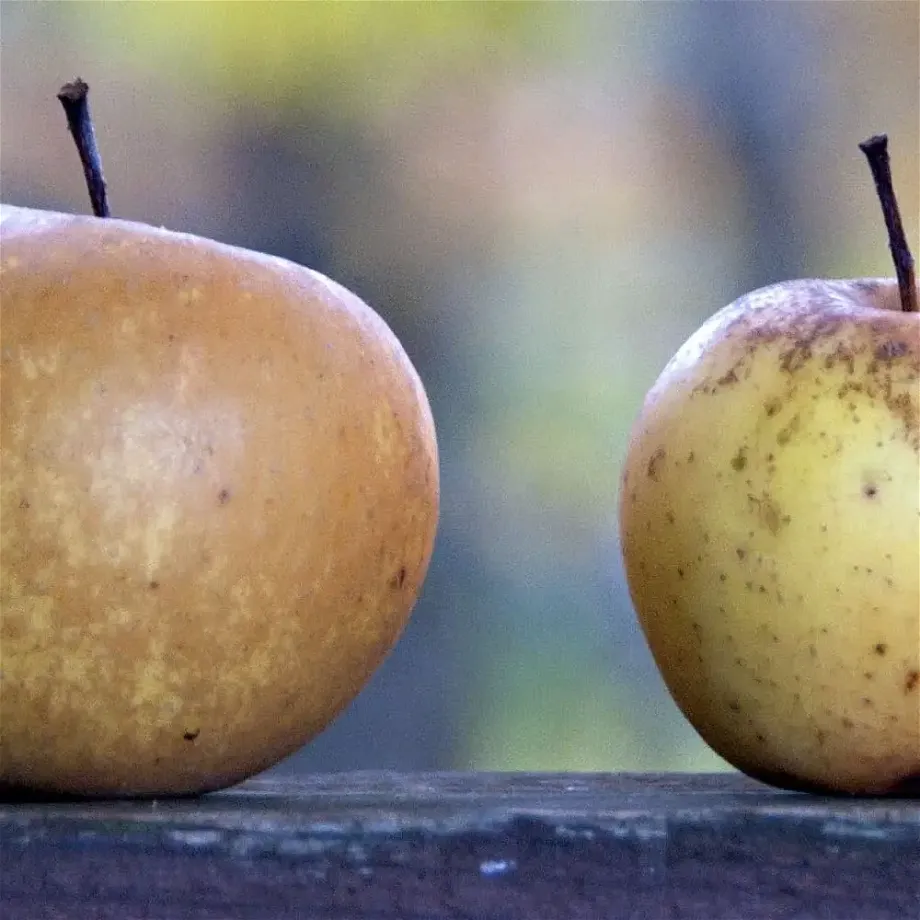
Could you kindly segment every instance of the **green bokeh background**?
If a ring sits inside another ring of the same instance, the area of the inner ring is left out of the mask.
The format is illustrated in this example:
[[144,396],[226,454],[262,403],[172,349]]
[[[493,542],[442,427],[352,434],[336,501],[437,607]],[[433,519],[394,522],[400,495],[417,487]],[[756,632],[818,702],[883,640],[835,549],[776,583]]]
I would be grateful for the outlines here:
[[668,698],[637,628],[623,579],[616,533],[617,486],[628,432],[645,392],[669,357],[706,316],[748,289],[790,277],[891,274],[882,222],[858,141],[887,130],[907,232],[918,249],[920,28],[917,3],[649,2],[628,3],[428,2],[3,2],[0,7],[0,177],[4,201],[39,207],[87,211],[82,178],[54,93],[77,74],[87,80],[115,213],[291,257],[328,273],[372,303],[401,337],[427,385],[438,425],[443,463],[443,520],[429,578],[405,637],[357,701],[321,738],[275,769],[426,768],[614,770],[723,769]]

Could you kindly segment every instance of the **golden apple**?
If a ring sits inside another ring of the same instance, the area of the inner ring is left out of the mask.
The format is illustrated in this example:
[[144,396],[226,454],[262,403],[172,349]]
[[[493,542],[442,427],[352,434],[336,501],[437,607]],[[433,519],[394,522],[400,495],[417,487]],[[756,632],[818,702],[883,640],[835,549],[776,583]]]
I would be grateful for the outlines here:
[[423,386],[400,344],[379,316],[339,284],[291,262],[136,223],[4,207],[0,227],[0,302],[2,306],[2,414],[0,418],[0,651],[0,783],[7,788],[89,795],[191,793],[223,787],[276,763],[321,731],[356,695],[400,635],[423,582],[435,538],[439,495],[436,434]]
[[620,530],[628,583],[641,626],[669,691],[689,720],[715,751],[748,774],[785,787],[876,794],[905,788],[920,775],[920,313],[902,311],[896,280],[871,279],[847,281],[804,280],[774,285],[747,295],[714,315],[674,356],[648,395],[633,432],[622,483]]

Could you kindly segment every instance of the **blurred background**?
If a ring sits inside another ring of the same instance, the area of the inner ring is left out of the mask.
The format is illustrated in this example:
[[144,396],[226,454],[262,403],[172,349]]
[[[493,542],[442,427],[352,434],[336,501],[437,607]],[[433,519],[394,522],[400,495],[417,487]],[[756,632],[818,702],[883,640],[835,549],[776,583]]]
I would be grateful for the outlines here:
[[668,697],[636,625],[623,578],[616,531],[618,481],[629,431],[644,394],[673,352],[708,315],[751,288],[795,276],[892,275],[881,213],[858,142],[882,130],[890,135],[894,175],[909,238],[920,252],[920,14],[916,3],[667,2],[549,3],[227,2],[1,2],[0,15],[0,194],[14,204],[86,212],[89,208],[78,161],[55,93],[77,75],[87,80],[114,213],[293,258],[336,278],[372,305],[398,334],[426,383],[438,426],[442,461],[443,517],[428,581],[403,639],[363,693],[326,733],[276,771],[344,769],[709,770],[726,767],[697,737]]

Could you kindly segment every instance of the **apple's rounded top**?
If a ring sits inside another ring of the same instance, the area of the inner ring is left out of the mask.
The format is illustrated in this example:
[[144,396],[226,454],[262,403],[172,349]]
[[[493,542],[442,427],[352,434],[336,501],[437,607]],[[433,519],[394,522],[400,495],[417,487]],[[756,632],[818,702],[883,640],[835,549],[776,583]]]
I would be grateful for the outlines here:
[[0,228],[4,231],[11,229],[21,230],[30,227],[36,228],[53,225],[59,221],[64,215],[54,212],[17,206],[4,203],[0,203]]
[[707,363],[715,351],[724,347],[742,347],[743,343],[780,343],[790,354],[811,353],[821,341],[829,342],[844,329],[880,344],[894,341],[895,352],[914,362],[920,360],[920,340],[917,336],[920,314],[902,311],[897,278],[825,279],[805,278],[771,284],[744,295],[710,316],[681,346],[665,367],[648,396],[651,401],[663,390],[699,371],[700,366]]
[[309,274],[312,283],[318,280],[335,295],[352,299],[357,296],[338,285],[332,286],[329,280],[316,271],[281,257],[248,249],[190,233],[138,221],[116,218],[99,218],[93,215],[43,210],[0,203],[0,235],[9,241],[14,237],[32,236],[37,234],[75,231],[94,240],[90,247],[113,238],[163,242],[176,246],[203,249],[222,256],[244,261],[250,264],[258,263],[281,271],[303,275]]
[[783,313],[814,313],[824,311],[847,312],[868,310],[880,310],[892,312],[902,312],[897,279],[892,277],[835,278],[813,278],[809,277],[778,282],[760,288],[743,295],[726,308],[726,313],[731,311],[747,313],[757,310],[771,310]]
[[[113,228],[134,228],[147,233],[172,233],[163,227],[158,227],[140,222],[116,218],[99,218],[89,214],[62,212],[0,203],[0,232],[6,234],[14,232],[18,234],[50,230],[64,226],[84,224],[90,226]],[[179,236],[191,237],[189,234],[175,234]]]

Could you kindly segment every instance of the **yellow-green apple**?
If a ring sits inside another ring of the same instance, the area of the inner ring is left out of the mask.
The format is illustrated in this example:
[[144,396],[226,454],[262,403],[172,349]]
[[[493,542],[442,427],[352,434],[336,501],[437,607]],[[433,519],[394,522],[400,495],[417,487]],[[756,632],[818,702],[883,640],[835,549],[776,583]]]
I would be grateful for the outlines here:
[[916,311],[917,290],[906,245],[893,236],[899,279],[789,281],[752,292],[716,313],[679,350],[649,392],[634,427],[622,478],[620,530],[629,588],[644,634],[673,698],[709,745],[729,762],[754,777],[790,788],[869,794],[908,791],[920,781],[920,315]]

